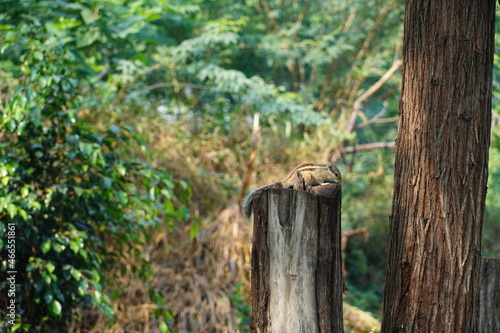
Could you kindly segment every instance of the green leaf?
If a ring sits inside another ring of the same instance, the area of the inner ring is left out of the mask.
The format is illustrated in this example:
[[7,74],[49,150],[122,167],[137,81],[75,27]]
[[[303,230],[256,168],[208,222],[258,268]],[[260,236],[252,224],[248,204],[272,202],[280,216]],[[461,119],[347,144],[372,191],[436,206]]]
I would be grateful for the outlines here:
[[77,196],[80,197],[83,193],[83,189],[80,187],[74,186],[73,188]]
[[201,220],[196,218],[194,222],[195,223],[192,223],[189,230],[189,234],[192,239],[194,239],[197,235],[198,232],[202,225]]
[[10,216],[10,218],[14,218],[17,214],[18,210],[18,207],[11,203],[10,202],[7,206],[7,209],[6,209]]
[[28,206],[33,209],[36,210],[40,210],[41,208],[41,204],[37,201],[33,200],[29,200],[28,202]]
[[180,214],[179,212],[178,214],[182,220],[186,221],[189,220],[190,216],[191,216],[190,213],[189,209],[186,207],[184,206],[179,209]]
[[49,291],[44,295],[44,299],[46,303],[46,304],[50,304],[54,299],[54,297],[53,292]]
[[50,251],[51,247],[51,244],[50,240],[46,240],[48,241],[43,242],[40,247],[41,250],[43,254],[45,254]]
[[52,246],[53,250],[57,253],[60,253],[63,249],[64,251],[64,246],[58,243],[53,243]]
[[52,273],[55,269],[55,267],[53,263],[49,262],[46,264],[46,268],[49,273]]
[[115,168],[117,172],[120,176],[125,176],[126,174],[127,169],[123,166],[118,166]]
[[87,290],[88,290],[89,286],[88,282],[84,279],[80,279],[78,282],[78,290],[79,294],[81,292],[83,296]]
[[128,203],[128,196],[126,192],[122,191],[118,191],[116,194],[116,195],[118,199],[120,204],[125,205]]
[[25,74],[27,75],[30,74],[30,70],[29,66],[25,63],[24,62],[21,66],[21,71]]
[[50,285],[52,281],[50,274],[48,274],[44,272],[42,272],[42,276],[43,280],[44,281],[46,285]]
[[80,271],[76,269],[71,269],[70,272],[74,279],[74,280],[78,281],[80,280],[82,275]]
[[69,246],[70,248],[75,254],[78,253],[78,252],[80,248],[80,243],[76,241],[70,241]]
[[165,189],[161,189],[160,192],[163,196],[165,196],[166,199],[171,200],[173,199],[173,192]]
[[56,300],[53,300],[49,305],[49,311],[51,315],[55,316],[59,316],[61,315],[62,307],[60,303]]
[[28,186],[23,186],[21,189],[21,196],[22,198],[26,198],[27,197],[29,193],[29,189]]
[[100,291],[96,290],[95,290],[93,294],[94,302],[98,305],[102,303],[102,293]]
[[113,179],[109,177],[107,177],[106,176],[102,178],[103,184],[102,188],[103,190],[107,190],[112,187]]
[[160,321],[159,328],[161,333],[170,333],[171,331],[166,323],[162,321],[161,323]]
[[114,318],[114,312],[112,308],[108,305],[103,305],[105,306],[101,306],[101,311],[103,311],[111,322],[113,322]]
[[78,254],[82,257],[83,257],[83,259],[87,260],[88,256],[87,250],[86,252],[83,248],[79,250]]
[[93,13],[90,9],[84,8],[86,9],[81,10],[80,13],[82,19],[86,25],[88,25],[96,21],[96,18]]
[[170,201],[165,201],[164,203],[165,213],[170,216],[174,216],[176,215],[176,211],[174,206],[172,202]]
[[28,220],[28,216],[27,212],[23,209],[19,209],[18,214],[22,217],[24,221],[27,221]]

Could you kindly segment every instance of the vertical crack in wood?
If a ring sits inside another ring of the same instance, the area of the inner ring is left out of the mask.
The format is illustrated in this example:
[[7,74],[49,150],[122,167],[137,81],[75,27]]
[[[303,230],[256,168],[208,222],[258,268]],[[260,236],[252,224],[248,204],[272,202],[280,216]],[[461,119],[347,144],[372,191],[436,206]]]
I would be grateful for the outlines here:
[[328,185],[334,188],[333,195],[328,198],[301,191],[281,189],[269,189],[254,199],[254,233],[252,243],[252,301],[253,311],[251,328],[253,332],[343,332],[342,309],[343,278],[342,274],[340,246],[341,239],[340,230],[340,217],[341,185]]

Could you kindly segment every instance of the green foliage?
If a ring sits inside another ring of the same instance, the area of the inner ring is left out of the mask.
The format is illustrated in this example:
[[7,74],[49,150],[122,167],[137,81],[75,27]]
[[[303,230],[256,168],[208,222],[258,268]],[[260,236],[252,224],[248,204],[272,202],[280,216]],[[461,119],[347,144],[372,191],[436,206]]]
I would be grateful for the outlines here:
[[385,279],[386,251],[385,246],[380,246],[380,244],[387,244],[388,240],[386,233],[379,230],[370,229],[370,237],[365,239],[361,236],[350,239],[345,255],[346,267],[348,273],[346,277],[346,282],[348,289],[345,301],[350,304],[369,312],[380,315],[381,309],[383,290],[383,283]]
[[[497,52],[494,56],[493,83],[493,99],[492,103],[493,115],[493,126],[491,134],[491,144],[489,156],[489,169],[488,190],[486,198],[486,204],[485,217],[483,227],[483,255],[491,257],[500,257],[500,224],[498,217],[500,213],[500,184],[498,180],[500,177],[500,141],[499,120],[498,116],[500,113],[500,58]],[[495,38],[495,49],[498,50],[500,47],[500,27],[497,23]],[[497,22],[500,22],[500,17],[499,6],[497,3],[497,15],[496,13]]]
[[[173,219],[186,219],[189,215],[173,191],[189,193],[185,183],[178,188],[167,172],[153,168],[140,160],[122,155],[130,145],[138,145],[134,128],[112,125],[100,131],[79,116],[80,111],[88,106],[89,101],[83,92],[92,90],[90,82],[95,81],[98,57],[87,57],[93,45],[121,39],[125,42],[127,35],[137,33],[144,22],[144,16],[132,17],[126,13],[128,20],[120,21],[120,13],[129,7],[118,5],[110,12],[108,2],[96,2],[94,8],[85,7],[85,3],[19,1],[2,14],[2,46],[5,83],[0,122],[0,248],[3,258],[7,258],[7,234],[15,228],[15,257],[12,261],[2,260],[0,269],[3,276],[9,271],[17,271],[15,296],[0,295],[3,305],[15,298],[16,316],[14,327],[5,321],[6,315],[2,307],[2,331],[20,329],[32,332],[64,331],[75,309],[81,305],[94,305],[107,315],[112,324],[114,316],[109,297],[102,289],[108,278],[105,274],[124,253],[139,254],[148,241],[151,228],[160,226],[162,213],[166,221]],[[146,281],[152,273],[147,260],[141,260],[132,269]],[[9,282],[2,278],[0,289],[7,290]],[[93,10],[103,5],[99,20]],[[150,18],[158,14],[140,10]],[[119,60],[115,66],[124,73]]]
[[500,214],[500,206],[499,202],[500,188],[500,184],[498,180],[500,176],[500,133],[498,127],[494,127],[492,131],[492,138],[489,159],[489,168],[488,191],[486,198],[486,206],[483,230],[483,255],[490,257],[500,257],[500,244],[498,240],[500,237],[500,224],[498,220],[498,214]]
[[[215,4],[206,4],[197,11],[198,19],[193,23],[191,32],[179,44],[160,48],[156,60],[169,69],[163,71],[165,84],[150,85],[152,92],[174,101],[168,106],[171,113],[183,116],[190,112],[200,115],[218,117],[219,121],[216,125],[222,127],[240,114],[261,113],[265,124],[279,124],[280,130],[292,123],[291,132],[301,137],[306,129],[313,131],[317,126],[344,120],[341,110],[351,106],[361,90],[365,89],[375,82],[390,65],[396,53],[397,36],[401,36],[402,6],[393,0],[381,4],[377,1],[351,2],[335,1],[331,3],[317,1],[291,5],[278,1],[266,1],[267,8],[257,3],[243,5],[235,0]],[[368,60],[362,56],[373,51],[372,47],[381,50]],[[389,90],[383,88],[378,96],[378,103],[386,98],[379,98]],[[399,84],[396,78],[388,87]],[[383,40],[384,46],[374,46]],[[397,108],[391,110],[394,115]],[[393,101],[398,96],[392,95]]]
[[247,304],[249,299],[246,299],[242,289],[244,284],[240,281],[234,287],[234,292],[230,296],[230,300],[231,304],[235,309],[237,314],[238,326],[239,327],[238,332],[248,332],[250,327],[251,321],[251,307]]

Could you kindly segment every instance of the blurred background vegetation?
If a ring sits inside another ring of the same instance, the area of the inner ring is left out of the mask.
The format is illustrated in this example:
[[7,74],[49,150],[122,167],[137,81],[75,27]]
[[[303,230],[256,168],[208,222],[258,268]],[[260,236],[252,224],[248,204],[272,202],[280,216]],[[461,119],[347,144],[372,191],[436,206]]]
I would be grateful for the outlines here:
[[[163,332],[176,331],[208,332],[247,331],[250,318],[249,285],[251,224],[240,215],[241,195],[256,187],[276,181],[301,162],[337,163],[344,176],[342,221],[346,284],[346,331],[361,332],[374,328],[380,315],[393,179],[393,144],[397,129],[404,5],[397,0],[321,1],[248,0],[244,1],[162,0],[0,0],[0,223],[1,275],[8,271],[6,235],[8,222],[16,224],[16,299],[18,318],[12,327],[2,319],[2,330],[38,332]],[[484,230],[483,255],[500,256],[500,104],[494,95],[490,173]],[[1,277],[0,314],[5,318],[7,280]],[[495,55],[494,92],[500,89],[499,55]]]

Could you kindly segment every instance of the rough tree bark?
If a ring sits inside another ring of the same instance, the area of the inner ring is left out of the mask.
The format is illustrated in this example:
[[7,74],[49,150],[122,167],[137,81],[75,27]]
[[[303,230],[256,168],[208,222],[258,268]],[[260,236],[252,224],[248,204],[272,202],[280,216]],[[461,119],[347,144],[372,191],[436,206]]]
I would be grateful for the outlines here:
[[482,258],[482,269],[480,287],[480,302],[479,321],[478,332],[482,333],[493,332],[500,332],[500,258]]
[[382,332],[476,332],[479,295],[479,280],[481,269],[481,236],[486,188],[491,115],[491,90],[495,10],[495,0],[406,0],[402,93],[400,103],[400,117],[395,160],[395,188],[390,225],[390,241],[384,300]]
[[342,307],[343,278],[341,268],[340,233],[340,207],[341,185],[328,185],[332,187],[331,197],[317,196],[307,192],[281,189],[269,189],[254,199],[254,231],[252,243],[252,274],[251,279],[252,307],[253,311],[251,328],[252,332],[271,332],[336,333],[343,332]]

